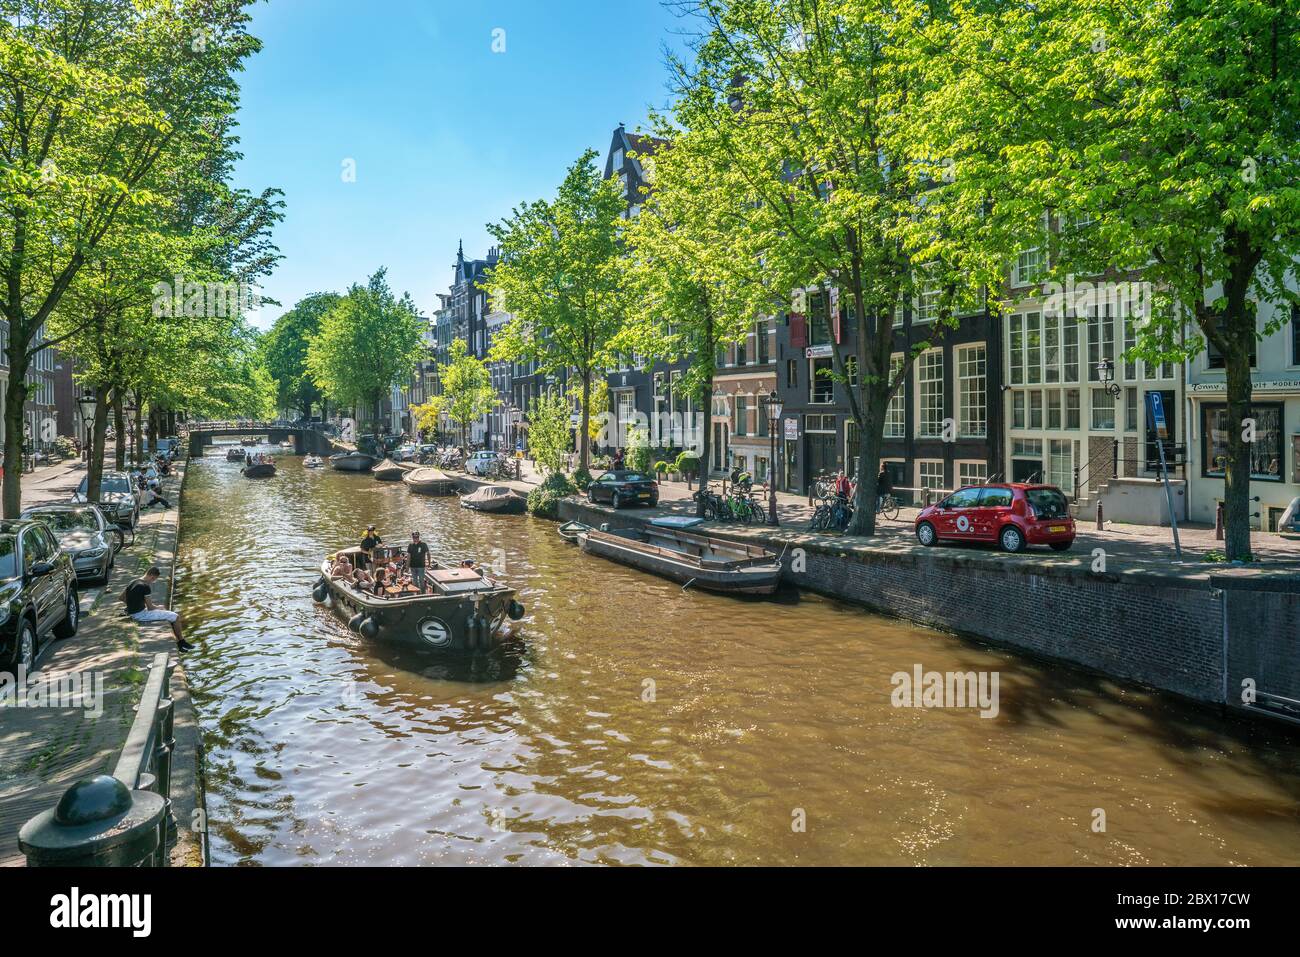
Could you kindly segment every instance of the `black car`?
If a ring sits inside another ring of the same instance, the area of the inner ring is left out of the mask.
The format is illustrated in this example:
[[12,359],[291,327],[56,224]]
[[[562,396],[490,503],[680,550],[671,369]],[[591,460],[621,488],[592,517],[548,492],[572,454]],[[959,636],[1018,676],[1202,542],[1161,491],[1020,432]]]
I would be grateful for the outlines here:
[[642,504],[654,506],[658,503],[659,493],[657,481],[649,474],[633,470],[621,469],[606,472],[592,482],[588,488],[588,498],[591,503],[606,502],[618,509],[626,504]]
[[15,675],[20,665],[31,671],[41,648],[50,637],[69,638],[76,634],[79,623],[79,608],[75,573],[70,557],[61,550],[49,527],[42,521],[21,519],[0,522],[0,660],[9,664],[11,673]]

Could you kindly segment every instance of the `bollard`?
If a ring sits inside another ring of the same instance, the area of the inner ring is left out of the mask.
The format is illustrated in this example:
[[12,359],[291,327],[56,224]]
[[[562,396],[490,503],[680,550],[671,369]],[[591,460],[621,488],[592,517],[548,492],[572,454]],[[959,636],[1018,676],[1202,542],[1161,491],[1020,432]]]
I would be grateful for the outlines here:
[[1100,500],[1097,502],[1096,517],[1096,530],[1100,531],[1104,531],[1104,527],[1103,506]]
[[1224,541],[1224,504],[1221,500],[1216,507],[1215,530],[1215,540],[1220,541]]
[[34,817],[23,826],[19,835],[19,847],[26,856],[28,867],[76,866],[105,867],[149,866],[159,861],[161,827],[166,809],[166,800],[157,794],[142,790],[132,791],[117,779],[108,775],[98,775],[73,784],[64,794],[57,806]]

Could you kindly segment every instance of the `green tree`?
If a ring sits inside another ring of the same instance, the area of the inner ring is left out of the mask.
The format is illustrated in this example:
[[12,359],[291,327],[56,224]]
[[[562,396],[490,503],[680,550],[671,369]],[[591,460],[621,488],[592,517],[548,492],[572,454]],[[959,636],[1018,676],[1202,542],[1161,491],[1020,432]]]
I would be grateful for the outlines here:
[[537,398],[529,412],[529,450],[538,464],[552,474],[562,473],[569,446],[571,433],[570,418],[570,404],[562,394],[554,390],[549,390]]
[[592,381],[609,365],[612,357],[610,344],[622,325],[622,310],[619,227],[626,204],[617,180],[605,180],[594,164],[595,151],[587,150],[569,169],[555,199],[524,203],[502,222],[487,227],[499,244],[502,258],[489,274],[489,288],[498,305],[515,316],[498,333],[490,353],[494,360],[538,363],[539,372],[554,374],[573,368],[580,383],[582,418],[579,439],[581,464],[585,468],[589,462]]
[[276,384],[276,401],[281,408],[297,410],[309,418],[317,406],[323,407],[324,396],[307,367],[308,343],[319,331],[321,320],[340,300],[338,293],[314,293],[301,300],[290,310],[278,318],[262,342],[265,364]]
[[307,366],[316,385],[333,401],[344,406],[362,406],[373,412],[377,439],[379,405],[394,384],[405,382],[423,355],[423,324],[409,296],[395,297],[386,281],[386,270],[382,268],[369,278],[367,286],[354,285],[321,317],[317,334],[308,341]]
[[1210,344],[1224,357],[1229,428],[1225,491],[1226,553],[1231,560],[1250,557],[1250,356],[1258,339],[1276,332],[1290,310],[1261,323],[1258,303],[1296,304],[1294,279],[1300,239],[1300,23],[1295,4],[1233,0],[1145,5],[1138,11],[1098,0],[1047,0],[1031,5],[956,4],[945,18],[917,20],[912,51],[935,93],[909,115],[915,140],[952,159],[953,177],[936,192],[928,217],[954,225],[946,244],[1003,269],[1008,250],[1047,245],[1053,281],[1072,273],[1123,280],[1137,275],[1153,285],[1155,310],[1140,326],[1135,356],[1154,361],[1189,359]]
[[468,448],[468,429],[472,423],[496,408],[499,400],[491,382],[491,375],[485,363],[469,353],[465,340],[457,339],[451,343],[448,362],[439,372],[443,390],[441,394],[430,399],[429,404],[460,427],[462,447]]
[[57,342],[45,334],[46,325],[75,278],[114,232],[123,228],[131,210],[155,203],[173,187],[169,177],[162,175],[168,158],[199,150],[238,106],[234,75],[259,45],[247,32],[246,0],[175,4],[161,0],[0,0],[0,235],[0,316],[9,322],[9,374],[5,398],[3,511],[6,518],[18,514],[21,500],[22,419],[31,361],[41,349]]

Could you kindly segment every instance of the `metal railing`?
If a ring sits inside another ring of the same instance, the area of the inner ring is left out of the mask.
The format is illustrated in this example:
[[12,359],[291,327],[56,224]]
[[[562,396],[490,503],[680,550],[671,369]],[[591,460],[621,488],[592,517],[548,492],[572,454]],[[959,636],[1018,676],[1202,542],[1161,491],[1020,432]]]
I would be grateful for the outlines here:
[[153,658],[136,714],[112,775],[99,775],[78,781],[65,791],[55,808],[42,812],[22,826],[18,843],[30,866],[167,866],[174,826],[170,797],[174,710],[169,688],[173,663],[167,653],[156,653]]

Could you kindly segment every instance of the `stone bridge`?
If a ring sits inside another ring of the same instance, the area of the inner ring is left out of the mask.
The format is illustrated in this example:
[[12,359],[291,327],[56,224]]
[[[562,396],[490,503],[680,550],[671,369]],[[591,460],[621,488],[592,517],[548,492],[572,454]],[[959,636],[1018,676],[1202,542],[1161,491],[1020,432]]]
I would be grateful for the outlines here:
[[296,426],[285,423],[265,422],[202,422],[190,424],[188,428],[189,455],[198,456],[219,437],[252,438],[265,438],[269,444],[278,444],[287,440],[293,440],[295,455],[313,454],[328,455],[336,451],[331,439],[320,430],[309,426]]

